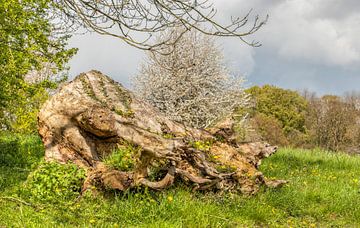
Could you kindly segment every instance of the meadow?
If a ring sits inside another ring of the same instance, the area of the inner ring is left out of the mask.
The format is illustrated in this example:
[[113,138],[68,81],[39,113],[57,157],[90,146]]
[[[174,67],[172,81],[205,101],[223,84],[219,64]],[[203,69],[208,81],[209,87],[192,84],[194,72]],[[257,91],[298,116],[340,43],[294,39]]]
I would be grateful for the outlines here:
[[[25,136],[3,135],[0,139],[0,227],[47,227],[60,226],[69,227],[73,226],[88,227],[242,227],[360,227],[360,157],[337,153],[326,152],[319,149],[309,150],[282,148],[273,156],[265,160],[260,169],[267,177],[289,180],[288,184],[278,189],[263,189],[256,195],[251,197],[226,193],[225,194],[193,192],[181,183],[163,192],[154,192],[146,189],[130,192],[122,193],[110,191],[95,197],[86,193],[82,198],[77,199],[76,194],[68,194],[69,189],[55,192],[48,192],[42,197],[37,197],[32,194],[37,191],[46,188],[38,183],[31,185],[32,189],[27,186],[27,180],[39,166],[43,165],[44,149],[38,136]],[[48,182],[56,185],[56,179],[49,178]],[[59,176],[59,168],[51,167]]]

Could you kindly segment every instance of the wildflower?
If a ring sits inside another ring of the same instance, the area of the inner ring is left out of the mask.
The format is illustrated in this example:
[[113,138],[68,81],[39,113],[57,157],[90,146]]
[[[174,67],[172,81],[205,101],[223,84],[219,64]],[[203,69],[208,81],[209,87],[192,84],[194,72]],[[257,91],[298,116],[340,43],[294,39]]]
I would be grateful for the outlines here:
[[171,202],[173,201],[173,197],[172,196],[168,196],[167,199],[170,203]]
[[94,219],[90,219],[89,222],[92,223],[92,224],[96,222],[96,220]]

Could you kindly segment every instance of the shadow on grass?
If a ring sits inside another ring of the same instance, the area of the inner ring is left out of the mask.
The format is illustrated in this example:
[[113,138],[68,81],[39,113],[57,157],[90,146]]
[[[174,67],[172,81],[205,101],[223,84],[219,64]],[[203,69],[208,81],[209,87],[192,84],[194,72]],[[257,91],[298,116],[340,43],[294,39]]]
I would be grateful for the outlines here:
[[4,134],[0,136],[0,192],[6,191],[6,190],[19,185],[20,183],[25,181],[33,166],[37,164],[44,156],[44,149],[41,141],[38,135],[26,135]]

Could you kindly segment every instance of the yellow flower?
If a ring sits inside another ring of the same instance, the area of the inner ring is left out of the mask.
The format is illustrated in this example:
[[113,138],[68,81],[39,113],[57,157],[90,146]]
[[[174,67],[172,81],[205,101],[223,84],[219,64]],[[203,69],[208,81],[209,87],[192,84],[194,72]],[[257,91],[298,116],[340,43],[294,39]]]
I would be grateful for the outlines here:
[[89,222],[91,223],[95,223],[97,221],[94,219],[90,219]]
[[214,159],[218,159],[220,157],[218,156],[213,156]]
[[173,197],[172,196],[168,196],[167,199],[170,203],[171,202],[173,201]]

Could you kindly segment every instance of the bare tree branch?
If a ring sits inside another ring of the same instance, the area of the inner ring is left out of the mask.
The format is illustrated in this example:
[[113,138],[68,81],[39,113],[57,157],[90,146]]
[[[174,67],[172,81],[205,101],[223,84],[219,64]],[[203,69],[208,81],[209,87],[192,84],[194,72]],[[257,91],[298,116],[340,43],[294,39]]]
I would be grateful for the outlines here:
[[224,37],[237,37],[242,41],[251,46],[261,46],[257,41],[249,41],[245,38],[259,30],[267,22],[268,16],[261,21],[257,15],[250,24],[251,9],[244,17],[232,17],[231,22],[227,25],[222,25],[214,19],[217,12],[208,0],[92,0],[55,0],[54,3],[60,14],[54,13],[58,20],[59,16],[73,29],[75,24],[100,34],[112,36],[120,39],[133,46],[141,49],[164,53],[164,49],[168,50],[165,46],[172,46],[173,40],[163,40],[160,42],[154,42],[153,35],[161,32],[168,28],[178,27],[180,25],[184,28],[183,33],[190,29],[194,29],[200,32],[208,35]]

